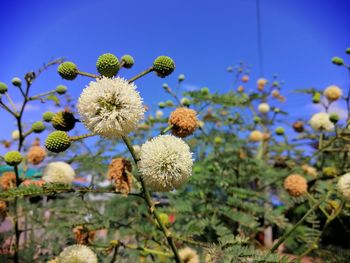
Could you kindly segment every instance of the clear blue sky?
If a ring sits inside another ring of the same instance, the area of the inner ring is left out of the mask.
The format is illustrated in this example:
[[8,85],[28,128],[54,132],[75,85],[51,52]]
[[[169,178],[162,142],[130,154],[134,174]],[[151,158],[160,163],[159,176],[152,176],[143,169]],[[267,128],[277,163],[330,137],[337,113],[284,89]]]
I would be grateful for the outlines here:
[[[175,83],[178,74],[185,73],[187,85],[208,86],[211,90],[224,91],[232,86],[232,77],[226,73],[226,67],[242,60],[254,65],[252,72],[252,80],[258,77],[258,62],[255,0],[220,0],[216,1],[182,0],[125,1],[109,0],[102,1],[76,0],[47,1],[43,0],[29,1],[3,1],[0,16],[0,35],[1,39],[0,60],[0,80],[9,84],[12,77],[17,76],[22,77],[27,71],[36,69],[49,59],[62,56],[76,63],[82,71],[95,72],[96,58],[103,53],[110,52],[117,55],[130,54],[134,56],[136,63],[132,70],[120,72],[126,77],[130,77],[150,66],[154,58],[160,55],[172,56],[177,65],[176,73],[165,80],[149,75],[136,82],[147,105],[156,105],[157,101],[167,98],[161,87],[162,82]],[[344,50],[350,46],[350,2],[346,0],[261,0],[262,31],[265,77],[270,78],[275,72],[286,81],[287,109],[298,108],[292,112],[293,119],[299,114],[309,117],[308,100],[299,97],[291,98],[289,92],[294,89],[312,87],[322,88],[334,83],[346,89],[349,82],[347,72],[336,67],[330,63],[331,56],[337,55],[345,57]],[[33,86],[33,94],[45,91],[59,84],[67,85],[76,99],[89,79],[81,77],[72,82],[61,80],[54,68],[43,75]],[[0,134],[9,136],[14,127],[12,122],[1,112],[2,123],[7,123]],[[35,121],[43,110],[36,106],[27,113],[27,120]],[[250,86],[255,87],[255,79]]]

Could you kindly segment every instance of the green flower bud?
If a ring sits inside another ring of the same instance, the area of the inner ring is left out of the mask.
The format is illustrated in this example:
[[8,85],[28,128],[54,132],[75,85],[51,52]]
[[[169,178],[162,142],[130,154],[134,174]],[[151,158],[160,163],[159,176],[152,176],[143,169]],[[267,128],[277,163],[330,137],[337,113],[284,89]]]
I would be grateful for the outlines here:
[[44,113],[43,114],[42,116],[44,121],[47,122],[51,122],[52,119],[55,114],[56,113],[50,112],[52,111],[48,111]]
[[63,63],[59,65],[58,70],[59,75],[64,79],[69,80],[73,80],[77,77],[78,73],[78,69],[76,65],[72,62],[63,62]]
[[63,131],[55,131],[48,135],[48,136],[45,141],[45,147],[50,151],[56,153],[62,152],[66,150],[70,147],[71,143],[70,139],[67,133]]
[[181,82],[185,80],[185,75],[184,74],[180,74],[178,77],[178,81]]
[[274,81],[272,84],[273,87],[279,87],[279,82],[278,81]]
[[105,53],[98,58],[96,65],[97,71],[103,76],[111,78],[117,74],[119,70],[119,62],[118,58],[114,55],[110,53]]
[[336,113],[331,113],[329,116],[330,121],[334,123],[335,124],[338,122],[340,118],[338,114]]
[[284,135],[285,132],[283,127],[278,127],[275,129],[275,133],[278,135]]
[[13,85],[17,87],[21,87],[21,79],[17,77],[14,77],[11,81]]
[[321,100],[321,94],[318,92],[316,92],[313,96],[312,100],[313,104],[314,102],[315,104],[320,102]]
[[166,107],[166,104],[163,102],[159,102],[158,105],[159,109],[160,107],[161,109]]
[[203,95],[209,95],[210,93],[210,91],[208,87],[204,87],[200,89],[200,91],[202,94]]
[[222,142],[222,138],[220,137],[215,137],[214,139],[214,143],[217,144],[221,144]]
[[68,131],[72,130],[75,126],[76,119],[72,113],[68,111],[60,111],[54,115],[51,121],[53,127],[57,130],[64,131]]
[[58,85],[56,88],[56,92],[61,95],[65,94],[67,92],[68,88],[66,86],[62,85]]
[[170,224],[169,216],[165,213],[159,213],[159,215],[160,221],[164,224],[162,225],[169,226]]
[[44,122],[38,121],[34,123],[33,123],[31,128],[34,133],[40,133],[45,130],[46,127],[45,126],[43,123]]
[[182,105],[186,106],[190,106],[191,105],[191,101],[187,98],[182,98],[180,102],[181,102]]
[[173,107],[174,105],[173,101],[169,100],[168,99],[165,103],[166,106],[169,107]]
[[256,116],[253,118],[254,123],[257,123],[255,124],[260,123],[261,119],[260,117]]
[[327,176],[334,176],[334,177],[336,176],[338,172],[336,168],[334,167],[330,166],[328,167],[324,167],[322,170],[323,174]]
[[7,164],[11,166],[15,166],[21,163],[23,159],[23,158],[20,152],[16,151],[10,151],[5,154],[4,159]]
[[350,47],[346,49],[346,53],[350,55]]
[[8,88],[6,84],[2,82],[0,82],[0,94],[3,94],[7,92],[8,90]]
[[344,65],[344,63],[343,59],[342,59],[338,57],[333,57],[332,59],[332,63],[339,66]]
[[169,87],[167,83],[163,83],[162,87],[165,89],[168,89]]
[[274,108],[274,112],[277,113],[281,112],[280,111],[280,109],[278,108]]
[[233,72],[233,68],[232,67],[228,67],[227,70],[227,72]]
[[121,60],[123,63],[123,67],[128,69],[132,67],[134,64],[134,60],[132,56],[130,55],[125,55],[123,56],[122,56]]
[[163,78],[171,74],[175,69],[175,64],[173,60],[170,57],[166,56],[160,56],[156,58],[153,63],[153,68],[156,73],[159,77]]

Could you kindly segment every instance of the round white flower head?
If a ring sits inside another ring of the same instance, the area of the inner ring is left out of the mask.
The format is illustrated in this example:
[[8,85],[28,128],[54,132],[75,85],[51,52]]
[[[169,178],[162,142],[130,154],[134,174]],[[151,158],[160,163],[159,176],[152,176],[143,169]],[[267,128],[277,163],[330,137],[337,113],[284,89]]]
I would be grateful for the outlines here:
[[159,110],[157,110],[156,113],[156,117],[157,119],[161,119],[162,118],[164,114],[163,111]]
[[340,177],[340,178],[337,184],[337,188],[340,193],[341,193],[343,197],[349,201],[350,201],[350,173],[347,173]]
[[142,145],[140,157],[141,159],[138,164],[140,173],[143,177],[145,184],[155,191],[169,191],[179,187],[186,181],[189,176],[191,176],[193,161],[189,146],[181,139],[171,135],[160,135]]
[[73,245],[67,247],[62,251],[58,257],[58,263],[98,263],[98,260],[96,255],[89,247],[82,245]]
[[79,98],[77,106],[78,111],[85,126],[94,133],[107,138],[118,138],[131,132],[138,127],[138,122],[143,119],[145,110],[142,104],[142,99],[137,91],[135,85],[122,78],[109,78],[103,77],[94,81],[90,82],[88,86],[84,89]]
[[269,112],[270,108],[269,104],[265,103],[262,103],[258,105],[258,111],[261,113],[265,113]]
[[188,263],[199,263],[199,257],[196,251],[193,249],[189,247],[185,247],[185,248],[179,250],[179,255],[182,261]]
[[319,112],[321,113],[314,114],[310,120],[309,122],[312,128],[316,131],[322,131],[320,130],[328,131],[332,131],[334,128],[334,124],[330,121],[329,116],[330,115],[324,112]]
[[18,130],[14,130],[11,135],[12,139],[15,140],[19,140],[20,134]]
[[47,165],[43,172],[43,176],[42,178],[45,182],[50,183],[56,183],[71,184],[74,179],[75,176],[75,172],[72,167],[68,164],[64,162],[58,161],[60,162],[52,162]]

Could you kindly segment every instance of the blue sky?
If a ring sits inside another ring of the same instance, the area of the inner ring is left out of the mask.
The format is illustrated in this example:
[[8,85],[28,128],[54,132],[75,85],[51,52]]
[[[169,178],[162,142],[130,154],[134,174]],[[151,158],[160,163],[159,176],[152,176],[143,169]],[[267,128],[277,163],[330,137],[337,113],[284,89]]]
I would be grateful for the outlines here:
[[[1,7],[0,24],[1,47],[0,52],[0,81],[10,84],[10,80],[15,76],[22,77],[27,71],[36,69],[49,60],[61,56],[76,63],[82,71],[95,72],[95,64],[98,56],[107,52],[115,53],[118,57],[128,53],[134,56],[136,63],[133,69],[124,71],[120,74],[128,78],[147,68],[158,55],[167,55],[172,57],[178,65],[175,73],[167,79],[162,79],[149,75],[138,81],[137,84],[146,104],[155,106],[157,101],[168,99],[161,87],[163,81],[174,85],[178,74],[186,74],[186,85],[207,86],[214,91],[227,91],[232,85],[233,77],[226,72],[227,66],[235,64],[241,60],[253,65],[251,89],[255,87],[255,80],[259,77],[257,43],[256,10],[256,0],[228,0],[208,1],[191,0],[164,1],[157,0],[149,1],[133,0],[125,1],[107,0],[103,1],[77,0],[46,1],[42,0],[30,1],[7,1]],[[302,116],[308,118],[313,110],[307,97],[290,94],[293,89],[312,87],[323,88],[331,84],[340,85],[344,90],[348,87],[349,81],[347,72],[331,64],[330,59],[335,55],[346,57],[344,50],[350,46],[350,17],[348,13],[350,2],[345,0],[261,0],[261,18],[264,61],[264,77],[269,78],[276,72],[286,83],[284,93],[287,97],[286,109],[291,111],[291,118]],[[91,80],[81,77],[72,82],[61,80],[54,67],[41,76],[33,87],[32,94],[40,93],[61,84],[67,85],[74,98],[78,97],[82,89]],[[13,121],[1,112],[1,118],[7,125],[1,130],[2,137],[8,137],[14,128]],[[34,105],[27,113],[27,121],[36,121],[44,109],[39,105]],[[15,102],[20,97],[15,95]]]

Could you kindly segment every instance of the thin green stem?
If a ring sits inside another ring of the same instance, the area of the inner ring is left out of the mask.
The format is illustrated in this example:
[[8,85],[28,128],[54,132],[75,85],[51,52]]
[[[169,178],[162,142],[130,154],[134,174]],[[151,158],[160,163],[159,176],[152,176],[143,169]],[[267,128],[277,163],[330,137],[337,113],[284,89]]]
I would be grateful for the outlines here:
[[102,77],[100,76],[95,74],[79,71],[78,72],[79,76],[80,75],[89,77],[94,78],[96,79]]
[[75,141],[83,139],[90,137],[96,136],[97,135],[93,133],[89,133],[89,134],[80,135],[78,136],[74,136],[70,137],[70,139],[71,141]]
[[128,83],[131,83],[147,74],[153,71],[153,69],[154,71],[153,66],[149,68],[139,74],[135,76],[129,80],[128,79]]
[[16,113],[17,111],[16,107],[11,97],[8,93],[7,91],[5,94],[10,104],[13,109],[13,112]]
[[171,125],[169,126],[163,130],[162,130],[160,134],[163,135],[169,131],[173,128],[173,125]]
[[56,90],[53,90],[46,92],[33,96],[28,98],[29,101],[40,99],[42,97],[52,94],[56,92]]
[[[154,216],[157,221],[173,252],[175,259],[176,263],[182,263],[181,259],[179,255],[173,239],[172,234],[163,223],[155,206],[151,198],[150,192],[148,190],[143,179],[142,175],[140,175],[140,180],[143,191],[143,197],[149,208],[149,212]],[[140,159],[136,154],[132,145],[128,137],[126,136],[122,136],[123,140],[131,154],[136,164],[140,161]]]

